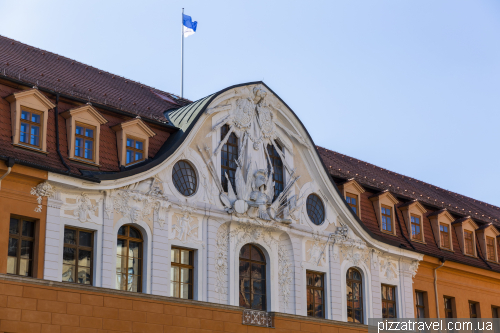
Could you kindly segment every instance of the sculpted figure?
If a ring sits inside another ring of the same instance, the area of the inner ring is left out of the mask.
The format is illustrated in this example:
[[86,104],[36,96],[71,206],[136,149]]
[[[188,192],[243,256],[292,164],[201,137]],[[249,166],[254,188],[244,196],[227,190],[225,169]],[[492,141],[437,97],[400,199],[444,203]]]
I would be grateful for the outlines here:
[[269,221],[271,218],[268,213],[267,209],[270,204],[272,199],[267,193],[267,171],[263,169],[258,169],[254,175],[255,188],[250,194],[250,198],[247,202],[250,208],[248,214],[251,217],[257,217],[261,219]]

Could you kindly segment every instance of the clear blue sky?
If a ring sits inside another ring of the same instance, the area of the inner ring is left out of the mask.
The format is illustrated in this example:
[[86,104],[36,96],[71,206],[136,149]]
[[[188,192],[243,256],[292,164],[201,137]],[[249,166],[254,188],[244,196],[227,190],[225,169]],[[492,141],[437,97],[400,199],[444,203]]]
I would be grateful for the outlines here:
[[377,165],[492,204],[500,205],[500,130],[500,0],[422,0],[234,1],[109,1],[14,1],[0,0],[0,34],[77,60],[113,73],[174,93],[179,94],[181,7],[198,22],[198,32],[185,40],[185,97],[195,100],[230,85],[257,80],[265,81],[300,117],[318,145],[373,163]]

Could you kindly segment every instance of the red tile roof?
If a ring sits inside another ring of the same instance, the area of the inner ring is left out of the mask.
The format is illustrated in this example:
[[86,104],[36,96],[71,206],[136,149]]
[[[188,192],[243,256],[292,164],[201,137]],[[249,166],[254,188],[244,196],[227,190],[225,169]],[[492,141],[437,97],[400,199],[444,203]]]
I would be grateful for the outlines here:
[[167,93],[138,82],[116,75],[59,55],[27,45],[0,35],[0,77],[7,76],[24,82],[88,101],[112,107],[147,118],[160,121],[166,121],[163,112],[169,109],[178,108],[191,102],[186,99],[182,99],[173,94]]

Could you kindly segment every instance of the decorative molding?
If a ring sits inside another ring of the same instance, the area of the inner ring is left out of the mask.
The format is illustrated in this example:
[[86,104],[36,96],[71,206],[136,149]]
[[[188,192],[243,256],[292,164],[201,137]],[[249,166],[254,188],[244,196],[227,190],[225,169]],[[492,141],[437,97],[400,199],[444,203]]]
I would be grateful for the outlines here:
[[87,193],[82,192],[80,196],[76,200],[76,204],[69,204],[67,203],[63,204],[62,209],[74,210],[73,215],[78,218],[79,222],[90,222],[94,223],[101,224],[100,218],[99,220],[98,215],[99,205],[102,199],[100,198],[97,200],[95,205],[93,205]]
[[229,239],[230,235],[229,228],[229,224],[227,224],[219,227],[217,234],[216,243],[216,249],[215,268],[217,275],[215,292],[219,294],[219,304],[223,300],[221,299],[222,295],[227,295],[227,275],[228,261]]
[[30,194],[36,196],[37,196],[37,200],[38,206],[33,210],[38,213],[42,211],[42,203],[43,197],[50,197],[54,194],[55,190],[48,182],[39,183],[36,187],[32,188]]
[[182,216],[176,216],[177,220],[177,223],[172,225],[172,238],[177,239],[184,243],[189,241],[194,242],[199,242],[199,223],[190,215],[194,212],[194,208],[186,205],[181,205],[183,206],[179,206],[181,210]]
[[381,273],[383,277],[390,281],[394,280],[398,276],[396,264],[389,259],[388,258],[384,258],[382,263],[380,263],[380,273]]
[[274,316],[270,313],[263,311],[254,310],[250,309],[244,309],[242,316],[242,324],[245,325],[261,326],[262,327],[274,328]]
[[289,297],[291,293],[290,287],[291,287],[293,279],[293,268],[289,259],[289,254],[285,244],[280,243],[278,246],[278,273],[279,289],[279,293],[283,298],[283,305],[284,307],[283,312],[285,312],[288,307],[289,303]]

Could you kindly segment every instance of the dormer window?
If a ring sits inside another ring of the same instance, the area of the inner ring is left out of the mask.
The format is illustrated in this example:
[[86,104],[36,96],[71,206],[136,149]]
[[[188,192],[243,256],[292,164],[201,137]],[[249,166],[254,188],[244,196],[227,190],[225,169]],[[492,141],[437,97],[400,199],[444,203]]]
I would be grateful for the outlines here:
[[465,217],[455,221],[452,223],[456,233],[461,248],[464,255],[470,256],[477,257],[476,244],[476,229],[482,237],[480,237],[482,245],[482,250],[486,252],[486,240],[484,239],[484,230],[478,230],[478,226],[470,217]]
[[47,154],[47,148],[46,139],[48,115],[48,111],[56,106],[50,100],[37,89],[33,89],[15,93],[5,98],[10,103],[11,109],[12,135],[12,144],[17,147],[36,151]]
[[384,191],[369,197],[373,204],[374,209],[380,226],[380,231],[393,235],[396,235],[395,221],[394,212],[395,214],[394,207],[399,201],[388,191]]
[[153,137],[155,134],[139,117],[134,119],[130,120],[112,127],[112,129],[116,131],[117,138],[118,154],[120,165],[127,166],[133,165],[145,160],[148,158],[149,138]]
[[427,215],[427,218],[430,220],[432,229],[433,229],[433,234],[438,247],[444,250],[453,251],[452,232],[452,224],[454,221],[454,219],[449,212],[445,209],[440,209],[442,210],[435,211]]
[[412,239],[422,241],[422,234],[421,229],[422,231],[421,222],[421,215],[411,214],[411,237]]
[[381,208],[382,222],[382,230],[393,233],[392,232],[392,209],[389,207],[384,205],[383,204]]
[[94,153],[95,149],[94,144],[94,138],[95,128],[88,125],[77,123],[75,130],[75,149],[74,156],[77,157],[86,159],[94,162]]
[[474,255],[474,246],[473,233],[472,231],[464,230],[464,238],[465,250],[465,254],[470,255]]
[[139,162],[144,160],[144,141],[142,140],[137,139],[129,137],[127,137],[126,158],[126,164],[128,165]]
[[356,194],[348,193],[346,193],[346,200],[348,204],[357,216],[359,211],[358,204],[359,202],[358,197]]
[[476,232],[478,244],[483,254],[487,261],[491,262],[498,263],[497,244],[496,239],[500,234],[496,227],[490,224],[479,227]]
[[68,144],[68,154],[70,160],[82,163],[99,166],[99,153],[100,131],[100,126],[108,122],[100,113],[100,112],[91,105],[87,104],[61,113],[61,116],[66,119],[67,136]]
[[40,148],[41,142],[40,138],[42,133],[41,121],[43,116],[42,112],[39,112],[25,108],[23,108],[21,112],[20,135],[19,142],[38,148]]
[[365,192],[362,186],[354,179],[350,179],[344,183],[339,185],[339,189],[346,201],[348,205],[357,216],[361,219],[361,205],[360,207],[361,194]]
[[450,244],[450,239],[449,224],[441,223],[440,226],[440,236],[441,248],[447,249],[451,249]]

